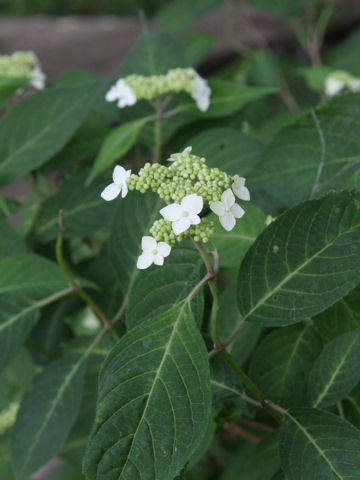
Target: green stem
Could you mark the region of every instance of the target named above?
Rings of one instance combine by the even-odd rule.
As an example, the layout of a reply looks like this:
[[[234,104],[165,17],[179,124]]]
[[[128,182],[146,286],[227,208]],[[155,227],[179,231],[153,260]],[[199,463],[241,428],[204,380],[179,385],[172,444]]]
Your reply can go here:
[[[211,259],[208,253],[204,247],[200,243],[193,241],[200,254],[202,258],[207,269],[208,277],[209,275],[208,282],[209,288],[213,299],[212,303],[212,307],[210,319],[210,332],[212,339],[214,343],[214,349],[221,348],[222,343],[218,331],[218,313],[220,305],[219,292],[216,281],[215,277],[218,272],[219,266],[218,257],[217,252],[213,252],[215,262],[213,267]]]
[[[160,161],[161,157],[162,132],[162,113],[163,109],[162,105],[158,103],[156,106],[156,113],[154,125],[154,144],[153,159],[153,163],[157,163]]]
[[[263,408],[267,410],[272,417],[280,424],[282,420],[282,416],[286,414],[286,410],[270,401],[266,399],[266,398],[263,394],[254,383],[246,374],[240,367],[238,367],[229,354],[224,349],[220,354],[222,358],[236,375],[242,382],[246,387],[257,399]]]
[[[59,231],[56,244],[56,258],[59,265],[61,269],[69,283],[72,287],[82,299],[91,309],[98,317],[101,320],[108,331],[111,331],[113,337],[116,342],[120,339],[116,332],[112,329],[112,325],[100,308],[87,293],[83,290],[82,286],[78,284],[77,280],[74,278],[71,270],[64,256],[63,252],[64,234],[65,230],[64,215],[62,210],[60,210],[59,215]]]
[[[218,313],[220,305],[219,295],[219,291],[217,286],[216,279],[211,279],[208,283],[211,294],[213,299],[212,303],[212,307],[210,321],[210,332],[215,348],[219,348],[222,343],[218,331]]]
[[[337,409],[339,413],[340,418],[345,419],[344,411],[341,401],[339,401],[338,403],[337,401],[336,407],[337,405]]]

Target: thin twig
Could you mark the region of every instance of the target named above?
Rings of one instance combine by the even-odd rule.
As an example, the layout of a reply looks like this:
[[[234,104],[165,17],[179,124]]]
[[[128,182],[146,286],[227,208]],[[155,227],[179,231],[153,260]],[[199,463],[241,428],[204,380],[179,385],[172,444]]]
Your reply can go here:
[[[76,289],[76,292],[91,309],[100,319],[108,330],[111,330],[114,340],[118,342],[119,338],[116,332],[112,329],[112,325],[100,308],[88,294],[84,291],[82,287],[74,277],[70,268],[68,265],[63,253],[63,247],[65,228],[64,214],[63,210],[59,210],[59,230],[56,245],[56,258],[59,265],[66,278],[73,289]]]

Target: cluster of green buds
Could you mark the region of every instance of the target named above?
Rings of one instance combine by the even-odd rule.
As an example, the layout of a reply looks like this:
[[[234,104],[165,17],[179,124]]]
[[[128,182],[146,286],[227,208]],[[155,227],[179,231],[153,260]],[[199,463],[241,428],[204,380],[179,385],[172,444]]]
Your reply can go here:
[[[220,201],[223,190],[229,188],[233,182],[233,178],[225,172],[222,171],[217,168],[209,168],[206,163],[206,159],[191,154],[191,147],[187,147],[182,153],[174,154],[167,160],[172,163],[168,166],[146,163],[143,168],[139,171],[138,175],[132,174],[127,181],[128,190],[137,190],[144,194],[148,189],[154,191],[161,198],[167,202],[173,201],[179,203],[185,196],[193,193],[198,195],[208,202]]]
[[[35,54],[31,51],[27,52],[19,51],[9,55],[0,56],[0,77],[23,78],[28,78],[31,85],[35,88],[40,89],[44,88],[45,79],[45,75],[42,73],[39,61]]]
[[[249,192],[245,185],[245,179],[237,175],[232,176],[216,168],[211,168],[205,163],[207,159],[191,154],[191,147],[186,147],[183,152],[171,155],[168,166],[147,163],[136,175],[120,166],[116,166],[113,173],[113,182],[104,189],[101,195],[107,201],[112,200],[120,194],[124,198],[130,189],[144,193],[149,190],[159,195],[168,205],[159,211],[163,218],[155,221],[150,230],[151,236],[143,236],[142,243],[143,252],[139,257],[137,265],[140,269],[148,268],[153,262],[157,265],[162,265],[165,257],[169,255],[176,242],[180,242],[190,235],[197,242],[207,243],[215,230],[214,222],[205,217],[199,215],[204,206],[204,202],[208,202],[211,210],[219,216],[219,220],[224,229],[228,231],[233,230],[237,218],[241,218],[245,212],[235,201],[235,195],[242,200],[247,201],[251,198]]]
[[[116,100],[119,108],[133,105],[139,100],[144,99],[149,101],[160,98],[162,96],[171,93],[185,92],[190,94],[201,111],[206,111],[210,104],[210,99],[211,91],[206,81],[192,68],[178,68],[169,70],[166,74],[146,76],[134,74],[118,79],[116,83],[112,85],[105,97],[107,101],[111,102]]]

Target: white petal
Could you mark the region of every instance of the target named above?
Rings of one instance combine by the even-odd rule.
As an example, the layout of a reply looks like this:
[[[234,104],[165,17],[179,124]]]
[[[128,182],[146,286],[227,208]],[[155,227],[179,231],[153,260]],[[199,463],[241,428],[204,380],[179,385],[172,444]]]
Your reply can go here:
[[[143,236],[142,238],[142,242],[141,244],[143,252],[147,253],[151,253],[152,251],[157,249],[157,243],[155,239],[151,236]]]
[[[131,169],[130,169],[126,171],[124,178],[126,179],[130,177],[131,173]]]
[[[358,78],[352,78],[350,82],[349,87],[352,93],[353,92],[359,92],[360,90],[360,79]]]
[[[105,97],[106,101],[111,102],[117,99],[118,99],[118,91],[116,87],[117,86],[112,86],[108,92],[107,92]]]
[[[121,190],[121,194],[122,198],[125,198],[128,192],[128,188],[125,180],[124,183],[122,185]]]
[[[170,254],[171,250],[171,247],[165,242],[159,242],[157,245],[157,250],[161,256],[166,257]]]
[[[116,165],[113,172],[113,182],[116,183],[120,185],[123,183],[126,172],[124,168],[122,166]]]
[[[137,264],[137,268],[140,269],[145,269],[147,268],[153,263],[154,257],[152,254],[148,253],[143,253],[138,257]]]
[[[247,187],[243,186],[238,186],[234,184],[232,185],[232,189],[234,193],[240,200],[249,201],[250,199],[250,193]]]
[[[195,194],[191,194],[191,195],[186,196],[182,199],[181,204],[184,210],[190,213],[194,213],[196,214],[200,213],[203,207],[203,200],[201,196]]]
[[[235,222],[235,217],[229,212],[228,212],[223,215],[219,217],[220,222],[224,229],[228,231],[230,231],[234,228],[236,221]]]
[[[190,213],[189,217],[188,217],[190,221],[191,225],[196,225],[200,224],[201,220],[199,216],[197,214],[191,213]]]
[[[230,211],[233,215],[236,218],[240,218],[245,214],[245,210],[240,206],[238,204],[234,204],[231,208]]]
[[[186,231],[190,226],[190,221],[189,217],[181,217],[180,219],[172,223],[172,228],[174,233],[177,235]]]
[[[210,208],[216,215],[220,216],[224,214],[225,212],[225,207],[223,203],[219,201],[215,201],[217,202],[211,202],[210,204]]]
[[[114,183],[113,183],[109,185],[102,191],[101,196],[104,200],[109,201],[113,200],[114,199],[120,194],[120,190],[119,186]]]
[[[164,259],[162,255],[158,254],[156,254],[155,256],[154,254],[153,260],[154,264],[155,264],[160,266],[164,264]]]
[[[195,101],[199,109],[204,112],[209,108],[210,102],[211,89],[209,88],[205,79],[200,76],[194,71],[195,76],[194,79],[194,87],[191,93],[191,96]]]
[[[182,211],[183,211],[182,207],[178,204],[174,203],[169,205],[165,207],[160,210],[160,213],[163,217],[165,219],[172,222],[178,220],[182,215]]]
[[[327,77],[325,81],[325,91],[326,95],[330,97],[335,95],[341,91],[344,87],[344,85],[342,81],[336,78],[331,77]]]
[[[235,201],[235,198],[231,190],[232,189],[227,189],[222,193],[221,200],[225,207],[230,208],[234,205]]]

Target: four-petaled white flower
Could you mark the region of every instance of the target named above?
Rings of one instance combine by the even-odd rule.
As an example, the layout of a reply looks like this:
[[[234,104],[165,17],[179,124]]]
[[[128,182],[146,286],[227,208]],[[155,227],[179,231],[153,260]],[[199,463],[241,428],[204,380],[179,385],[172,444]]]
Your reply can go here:
[[[195,101],[200,111],[204,112],[208,110],[210,104],[210,100],[211,90],[206,80],[199,75],[195,70],[193,70],[194,74],[194,86],[192,91],[190,94]]]
[[[149,236],[142,236],[142,247],[143,253],[138,257],[137,264],[137,269],[145,269],[149,267],[154,263],[156,265],[163,265],[164,261],[164,257],[166,257],[170,254],[171,248],[167,243],[163,242],[157,242],[153,237]]]
[[[160,212],[164,219],[172,222],[172,229],[176,236],[184,232],[192,225],[196,225],[200,223],[200,218],[198,215],[201,211],[203,207],[203,200],[201,196],[193,194],[186,196],[182,199],[181,204],[173,203],[161,209]]]
[[[131,175],[131,170],[126,170],[121,166],[117,165],[114,169],[113,174],[113,182],[109,185],[102,191],[101,196],[105,201],[110,201],[114,199],[121,193],[122,199],[126,196],[128,192],[128,188],[126,182],[127,178]]]
[[[232,185],[232,190],[235,195],[241,200],[248,201],[250,200],[250,193],[247,187],[245,187],[245,183],[246,179],[243,177],[238,176],[240,175],[235,175],[234,178],[234,182]]]
[[[136,103],[137,99],[135,94],[131,87],[125,83],[124,79],[120,78],[110,89],[106,94],[105,99],[109,102],[113,101],[118,100],[117,105],[120,109],[121,108],[134,105]]]
[[[178,160],[179,156],[186,154],[190,154],[192,150],[192,146],[187,146],[181,153],[177,153],[171,154],[169,158],[168,157],[168,161],[173,162],[177,160]]]
[[[213,202],[210,203],[210,207],[213,212],[218,215],[221,224],[226,231],[231,231],[235,225],[236,221],[236,218],[241,218],[245,212],[239,205],[235,203],[235,198],[233,193],[229,188],[223,192],[221,197],[221,201]]]

